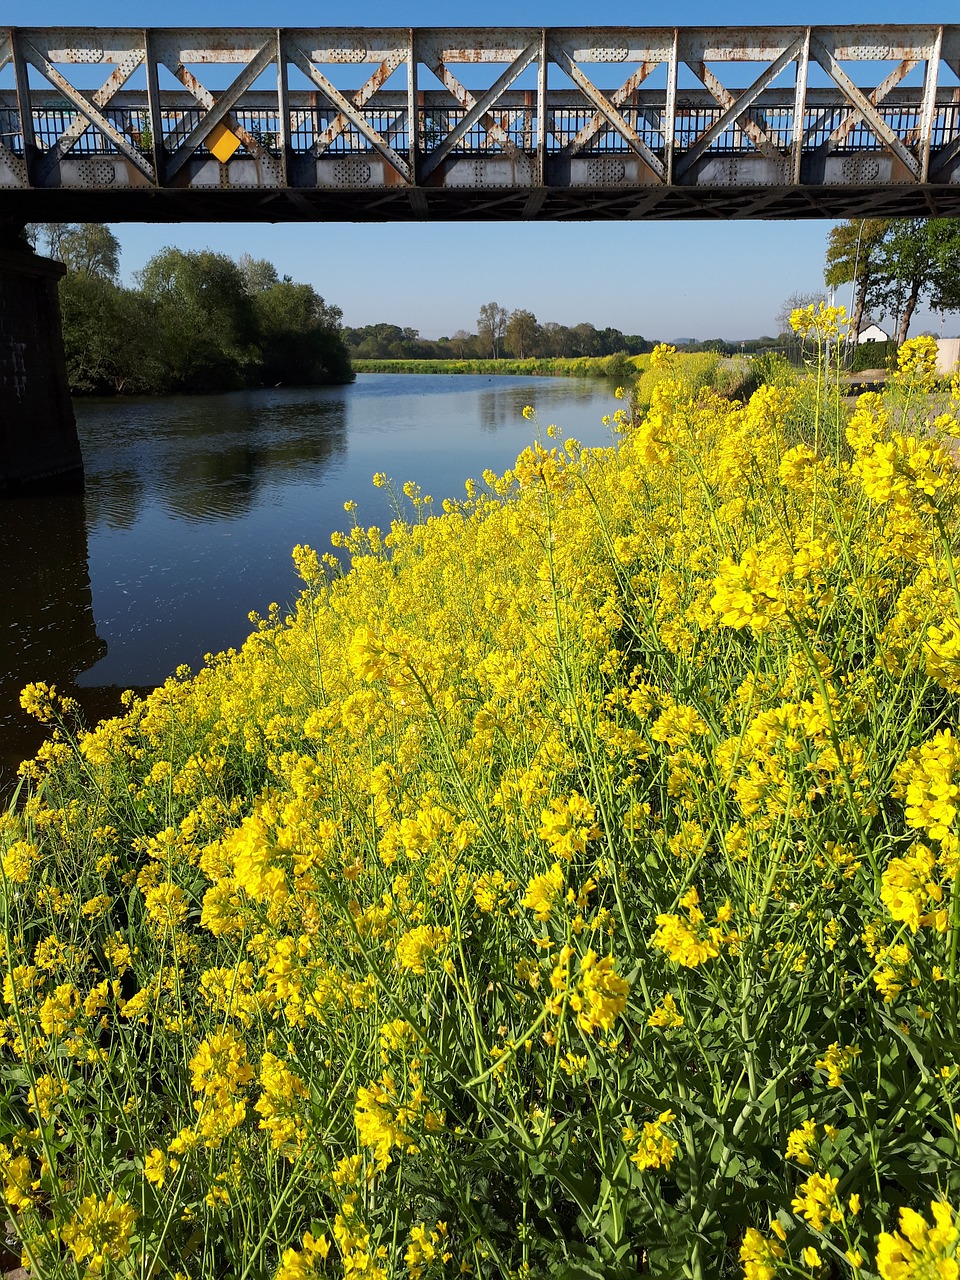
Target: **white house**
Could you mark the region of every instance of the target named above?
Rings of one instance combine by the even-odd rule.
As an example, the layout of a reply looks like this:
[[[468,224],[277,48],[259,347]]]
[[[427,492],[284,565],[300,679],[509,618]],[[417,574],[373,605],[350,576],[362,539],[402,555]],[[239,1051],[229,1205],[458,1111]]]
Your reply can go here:
[[[858,345],[869,342],[884,342],[889,340],[891,336],[875,324],[870,324],[868,327],[860,331],[857,338]]]
[[[938,353],[937,372],[944,377],[951,376],[956,373],[960,362],[960,338],[941,338],[937,340]]]

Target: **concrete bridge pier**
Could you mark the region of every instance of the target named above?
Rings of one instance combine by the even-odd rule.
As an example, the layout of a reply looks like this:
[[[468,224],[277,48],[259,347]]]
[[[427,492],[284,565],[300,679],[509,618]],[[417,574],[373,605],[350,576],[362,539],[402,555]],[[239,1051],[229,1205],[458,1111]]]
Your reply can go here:
[[[39,256],[11,230],[0,228],[0,497],[43,492],[78,492],[83,490],[83,464],[67,380],[57,283],[65,271],[64,265]]]

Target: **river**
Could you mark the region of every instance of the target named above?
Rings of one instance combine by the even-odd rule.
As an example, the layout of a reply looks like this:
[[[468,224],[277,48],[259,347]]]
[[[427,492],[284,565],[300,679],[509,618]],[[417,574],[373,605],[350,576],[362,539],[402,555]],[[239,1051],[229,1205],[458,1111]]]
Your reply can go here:
[[[533,437],[536,424],[522,418],[522,408],[532,403],[542,430],[552,423],[589,445],[609,444],[610,434],[600,421],[617,407],[611,384],[571,379],[453,375],[364,375],[349,387],[263,390],[215,396],[75,402],[86,473],[84,496],[0,500],[0,792],[8,790],[18,762],[35,751],[45,732],[19,709],[19,690],[30,680],[47,680],[78,699],[88,722],[117,712],[121,689],[155,687],[182,663],[197,669],[205,654],[240,645],[251,629],[248,613],[291,603],[299,589],[289,552],[298,541],[328,551],[332,531],[350,526],[343,502],[356,499],[360,522],[388,527],[392,514],[387,493],[372,486],[372,474],[384,471],[398,486],[411,479],[436,500],[464,497],[464,481],[488,468],[503,472]]]

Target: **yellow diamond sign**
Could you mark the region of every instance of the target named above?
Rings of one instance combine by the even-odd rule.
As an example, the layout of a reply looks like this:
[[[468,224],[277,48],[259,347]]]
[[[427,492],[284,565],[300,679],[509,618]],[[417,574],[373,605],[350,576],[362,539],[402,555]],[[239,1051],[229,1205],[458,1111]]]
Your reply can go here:
[[[207,149],[221,163],[226,163],[241,145],[241,139],[230,129],[222,123],[218,123],[209,133],[206,140]]]

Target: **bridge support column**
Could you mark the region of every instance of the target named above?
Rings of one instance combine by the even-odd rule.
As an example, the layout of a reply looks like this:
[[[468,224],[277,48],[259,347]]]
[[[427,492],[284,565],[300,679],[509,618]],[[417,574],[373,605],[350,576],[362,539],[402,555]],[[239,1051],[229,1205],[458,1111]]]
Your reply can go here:
[[[56,281],[66,272],[62,264],[38,256],[24,243],[7,237],[0,241],[0,496],[48,491],[80,491],[83,487],[82,458],[68,386]]]

